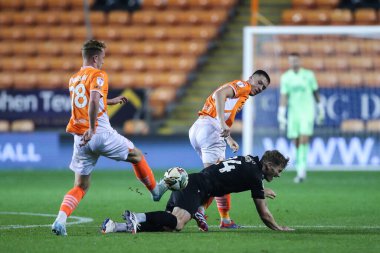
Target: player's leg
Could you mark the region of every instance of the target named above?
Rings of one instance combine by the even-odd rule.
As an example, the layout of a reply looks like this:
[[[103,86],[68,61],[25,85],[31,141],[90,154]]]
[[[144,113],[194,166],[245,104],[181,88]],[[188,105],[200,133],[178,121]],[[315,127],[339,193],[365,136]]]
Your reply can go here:
[[[79,204],[82,199],[86,193],[89,187],[90,183],[90,175],[81,175],[76,173],[75,178],[74,187],[68,191],[64,197],[60,207],[60,209],[55,221],[52,226],[52,230],[55,234],[60,235],[67,235],[65,226],[67,218],[69,217]]]
[[[92,139],[88,144],[83,147],[79,147],[81,136],[74,136],[74,148],[70,169],[74,171],[75,173],[74,187],[67,192],[62,201],[59,212],[55,221],[52,226],[52,230],[55,234],[60,235],[67,235],[66,230],[66,220],[72,213],[76,208],[86,193],[89,188],[90,184],[90,175],[97,161],[99,156],[91,151],[90,144],[96,144],[99,135],[95,135]]]
[[[158,201],[168,188],[166,186],[163,181],[157,184],[152,171],[147,162],[144,156],[140,150],[134,146],[132,142],[123,136],[122,136],[115,131],[114,132],[104,133],[103,136],[103,143],[102,147],[97,150],[100,154],[109,158],[119,161],[124,161],[132,163],[133,169],[137,178],[140,180],[151,193],[154,201]]]
[[[300,123],[297,152],[297,176],[294,181],[295,183],[299,183],[304,181],[306,178],[306,172],[308,156],[309,144],[309,139],[313,132],[313,127],[314,125],[313,118],[308,118],[310,119],[305,119],[302,121]]]
[[[136,176],[146,187],[151,193],[154,201],[159,201],[164,193],[167,191],[167,187],[162,180],[157,184],[154,176],[152,171],[143,154],[139,149],[135,147],[135,148],[130,151],[127,158],[127,161],[132,163],[134,172]]]

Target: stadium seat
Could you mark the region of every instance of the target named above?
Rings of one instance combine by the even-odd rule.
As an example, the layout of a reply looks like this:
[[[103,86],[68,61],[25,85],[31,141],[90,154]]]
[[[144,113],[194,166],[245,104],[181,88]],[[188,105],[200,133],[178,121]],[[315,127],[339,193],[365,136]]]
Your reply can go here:
[[[183,9],[187,9],[191,6],[189,4],[190,0],[167,0],[167,5],[172,9],[180,9],[185,10]]]
[[[82,47],[83,41],[79,41],[69,42],[65,41],[62,43],[60,43],[60,47],[62,54],[63,55],[80,58],[81,58],[81,51],[80,51]],[[72,58],[74,59],[76,58]]]
[[[292,0],[292,8],[297,9],[310,9],[315,7],[316,5],[316,0]]]
[[[84,6],[84,1],[73,0],[69,0],[69,7],[73,10],[82,10],[83,12]],[[89,7],[93,6],[93,5],[95,1],[96,0],[86,0],[88,3]]]
[[[273,41],[269,41],[264,43],[263,43],[260,51],[264,53],[263,54],[268,56],[271,55],[282,55],[286,54],[284,43]]]
[[[369,87],[373,87],[377,88],[380,87],[380,73],[371,71],[367,72],[363,72],[363,77],[365,86]]]
[[[0,68],[5,71],[16,72],[20,72],[24,71],[26,67],[25,58],[15,57],[8,57],[6,58],[1,58],[0,60],[0,64],[1,64]]]
[[[26,58],[25,60],[26,68],[29,72],[30,70],[34,71],[38,71],[40,72],[44,71],[47,71],[51,69],[51,66],[49,60],[51,58],[42,57],[44,56],[40,56],[38,57]]]
[[[189,2],[190,8],[194,8],[195,10],[195,8],[204,9],[208,9],[212,7],[214,7],[213,4],[214,3],[210,0],[189,0]]]
[[[38,43],[36,44],[36,48],[34,48],[34,52],[35,52],[39,55],[56,56],[60,55],[62,51],[61,50],[61,44],[59,43],[55,43],[51,41],[47,41],[49,42]],[[31,45],[28,42],[29,46]]]
[[[366,130],[369,132],[374,132],[379,133],[380,131],[380,121],[379,119],[376,119],[372,120],[368,120],[366,124]]]
[[[132,26],[134,27],[123,27],[119,28],[119,32],[120,34],[121,40],[125,41],[136,40],[136,41],[139,40],[146,39],[146,33],[148,33],[144,30],[149,28],[148,27],[144,28],[145,27],[136,26]]]
[[[374,70],[374,65],[373,58],[369,56],[367,57],[359,56],[355,56],[353,57],[349,57],[348,60],[351,70],[355,70],[368,71]]]
[[[16,11],[21,9],[22,7],[23,9],[23,1],[21,0],[1,0],[0,3],[0,10],[14,10]]]
[[[353,15],[351,11],[347,9],[336,9],[334,10],[333,10],[330,16],[331,24],[332,25],[348,25],[352,24],[354,20]]]
[[[109,13],[108,20],[108,24],[113,25],[121,25],[119,26],[125,25],[130,22],[130,17],[127,12],[123,11],[113,11]],[[136,15],[140,13],[140,10],[138,13],[137,11],[133,17],[136,18]]]
[[[346,40],[348,41],[340,41],[335,43],[335,50],[336,54],[341,55],[356,55],[360,54],[360,50],[359,43],[355,42],[357,41],[350,40],[352,41]]]
[[[5,27],[9,26],[13,24],[13,15],[16,13],[12,11],[3,11],[2,13],[1,11],[0,20],[0,25],[1,27]]]
[[[287,42],[283,42],[283,45],[285,49],[286,54],[294,53],[295,52],[299,53],[302,57],[305,56],[310,55],[310,51],[309,44],[308,42],[288,41]]]
[[[70,9],[71,5],[70,0],[58,0],[60,1],[54,0],[46,0],[47,2],[47,6],[49,10],[57,10],[61,11]]]
[[[363,132],[365,129],[365,125],[363,121],[359,119],[350,119],[346,120],[342,120],[341,124],[340,128],[343,133],[352,133]]]
[[[269,57],[265,56],[267,57],[257,57],[254,59],[254,63],[255,69],[262,69],[270,73],[276,71],[280,69],[279,64],[278,65],[279,61],[273,57]]]
[[[15,27],[3,28],[3,26],[0,30],[0,39],[3,41],[20,41],[24,40],[26,36],[24,27]]]
[[[153,12],[156,13],[151,16],[155,15],[154,16],[155,22],[160,25],[168,26],[173,25],[177,25],[181,23],[182,19],[186,16],[188,12],[173,10],[168,10],[170,11],[165,11],[164,15],[159,13],[157,16],[157,12]]]
[[[95,39],[101,40],[110,41],[120,40],[122,35],[121,34],[120,29],[116,28],[118,27],[106,26],[98,26],[93,28],[93,35]],[[128,43],[123,42],[126,44]]]
[[[132,72],[128,72],[127,74],[125,73],[114,73],[109,75],[109,84],[112,89],[122,89],[129,88],[138,87],[136,75],[136,73]]]
[[[207,48],[207,42],[198,40],[198,41],[183,42],[179,44],[180,49],[183,55],[184,54],[197,55],[197,56],[202,54],[206,52]]]
[[[305,11],[305,15],[307,22],[308,25],[326,25],[330,24],[331,21],[330,18],[331,15],[330,10],[320,10],[316,9],[318,10],[309,10]]]
[[[2,41],[1,44],[2,46],[0,48],[0,55],[1,59],[3,57],[12,56],[14,53],[13,47],[12,47],[14,43],[15,42],[7,41]],[[15,53],[17,54],[18,52],[16,51]]]
[[[341,0],[315,0],[316,4],[317,7],[321,9],[333,9],[337,8],[337,7],[339,4]]]
[[[317,80],[319,87],[324,88],[334,88],[338,87],[339,82],[337,74],[332,72],[317,72],[316,75]]]
[[[374,9],[370,9],[364,8],[362,9],[357,9],[354,13],[355,21],[355,25],[373,25],[377,24],[378,20],[376,10]]]
[[[128,135],[147,135],[149,132],[149,128],[148,124],[144,121],[142,120],[135,119],[133,120],[126,120],[123,126],[123,132]]]
[[[305,25],[307,21],[306,17],[305,12],[304,10],[298,10],[288,9],[282,12],[282,23],[286,25]]]
[[[8,72],[4,72],[0,71],[0,89],[8,89],[12,87],[13,87],[14,81],[13,75],[12,74]]]
[[[106,24],[106,16],[104,12],[102,11],[91,11],[90,14],[89,19],[90,17],[90,21],[93,26],[102,25]]]
[[[5,120],[0,120],[0,132],[6,132],[10,131],[10,125],[9,121]]]
[[[326,70],[331,71],[345,71],[349,70],[349,63],[347,58],[337,57],[332,57],[330,58],[326,58],[324,59],[324,63]]]
[[[164,103],[166,104],[174,101],[176,96],[176,92],[177,90],[176,88],[168,87],[158,87],[154,89],[153,89],[149,96],[149,101],[150,105],[155,105],[159,104]]]
[[[334,55],[335,53],[335,48],[333,44],[329,41],[316,41],[312,43],[311,42],[309,46],[310,48],[311,54],[315,56],[325,56]]]
[[[47,29],[49,39],[52,40],[62,41],[65,40],[71,40],[73,37],[73,33],[74,33],[73,29],[68,26],[58,26],[56,27],[51,27]],[[85,30],[83,27],[82,29],[85,31]],[[76,34],[78,34],[77,31]]]
[[[378,55],[380,54],[380,44],[378,40],[367,40],[369,41],[364,41],[359,44],[360,49],[362,56],[363,54],[371,56]]]
[[[13,86],[15,89],[24,90],[32,89],[36,87],[37,81],[37,77],[36,73],[32,72],[27,72],[29,73],[18,73],[13,75]]]
[[[361,72],[355,72],[351,71],[349,72],[338,72],[338,76],[339,84],[341,87],[345,87],[349,88],[354,87],[360,87],[364,86],[364,81]]]
[[[60,16],[60,12],[46,11],[48,12],[37,12],[35,16],[36,23],[39,25],[51,25],[49,26],[55,25],[59,25],[61,22]]]
[[[177,42],[169,41],[167,42],[160,42],[156,43],[157,49],[156,47],[157,53],[157,54],[162,55],[170,55],[187,54],[187,50],[185,50],[181,49],[182,44],[187,43],[188,42]],[[184,47],[186,46],[185,44]]]
[[[18,13],[14,13],[13,16],[13,23],[14,25],[27,26],[31,26],[36,24],[36,20],[37,20],[36,16],[37,16],[36,12],[20,12]]]
[[[317,57],[313,56],[315,57],[302,57],[301,60],[301,65],[305,67],[306,68],[311,69],[311,70],[319,72],[325,70],[324,58],[322,57]]]
[[[79,11],[61,12],[59,13],[58,17],[62,25],[68,25],[83,26],[85,23],[84,19],[84,15],[83,10],[77,10]],[[80,0],[79,2],[81,2]]]
[[[28,119],[22,119],[18,120],[14,120],[11,124],[11,131],[16,132],[32,132],[35,130],[35,126],[33,121]]]
[[[217,9],[221,9],[219,8],[226,9],[231,9],[237,2],[237,0],[210,0],[211,6],[212,8]]]
[[[167,7],[167,5],[166,0],[145,0],[142,2],[142,6],[143,10],[148,9],[163,9]]]
[[[126,43],[122,41],[121,42],[115,41],[109,41],[111,42],[107,43],[107,50],[106,48],[107,55],[124,56],[128,56],[132,55],[136,53],[133,49],[133,45],[136,43]],[[108,61],[106,64],[108,65]]]
[[[45,0],[24,0],[23,3],[23,8],[26,10],[34,10],[38,11],[45,10],[48,6],[48,2]]]
[[[12,55],[27,56],[35,56],[38,52],[39,51],[35,49],[40,45],[40,43],[28,42],[13,42],[8,49],[10,51],[14,54]]]
[[[38,81],[37,86],[37,88],[42,89],[52,89],[63,88],[67,89],[68,87],[69,80],[70,76],[70,74],[66,74],[65,72],[54,72],[50,73],[42,73],[37,76]]]

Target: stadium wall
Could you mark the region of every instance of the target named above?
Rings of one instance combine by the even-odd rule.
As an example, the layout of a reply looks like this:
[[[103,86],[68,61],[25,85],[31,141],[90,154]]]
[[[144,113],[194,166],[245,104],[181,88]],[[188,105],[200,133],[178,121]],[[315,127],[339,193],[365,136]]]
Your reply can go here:
[[[71,159],[73,141],[71,135],[54,132],[35,132],[33,133],[8,133],[0,134],[0,170],[29,169],[44,170],[67,169]],[[309,157],[309,162],[311,169],[328,171],[333,170],[380,170],[380,159],[378,151],[380,147],[380,140],[378,136],[348,136],[321,135],[312,139]],[[129,136],[135,145],[144,152],[148,161],[153,169],[165,169],[175,166],[181,166],[188,169],[201,168],[202,164],[198,156],[192,148],[186,135],[179,136]],[[295,158],[295,150],[293,145],[283,136],[276,134],[267,134],[263,135],[256,135],[254,150],[256,155],[261,156],[266,149],[278,149],[291,158],[291,171]],[[96,169],[119,169],[132,168],[129,163],[117,162],[104,158],[100,158]],[[237,141],[241,146],[241,138],[236,136]],[[228,149],[227,156],[234,156]]]

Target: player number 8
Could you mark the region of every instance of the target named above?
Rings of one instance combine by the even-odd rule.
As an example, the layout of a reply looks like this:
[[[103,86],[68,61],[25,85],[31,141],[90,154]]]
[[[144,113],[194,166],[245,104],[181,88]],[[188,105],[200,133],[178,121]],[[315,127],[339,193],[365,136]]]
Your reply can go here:
[[[75,103],[76,108],[84,108],[87,104],[88,100],[86,96],[85,95],[86,90],[84,85],[85,84],[81,83],[74,87],[72,86],[70,86],[70,92],[74,92],[74,93],[72,97],[72,107]],[[82,98],[82,102],[79,101],[80,98]]]

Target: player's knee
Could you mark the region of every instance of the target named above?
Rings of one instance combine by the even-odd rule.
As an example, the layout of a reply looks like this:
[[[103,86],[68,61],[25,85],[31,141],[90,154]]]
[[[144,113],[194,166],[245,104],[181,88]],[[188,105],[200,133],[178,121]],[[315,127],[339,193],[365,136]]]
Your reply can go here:
[[[130,151],[127,158],[127,161],[132,163],[136,163],[140,162],[143,156],[142,152],[137,148],[136,147]]]

